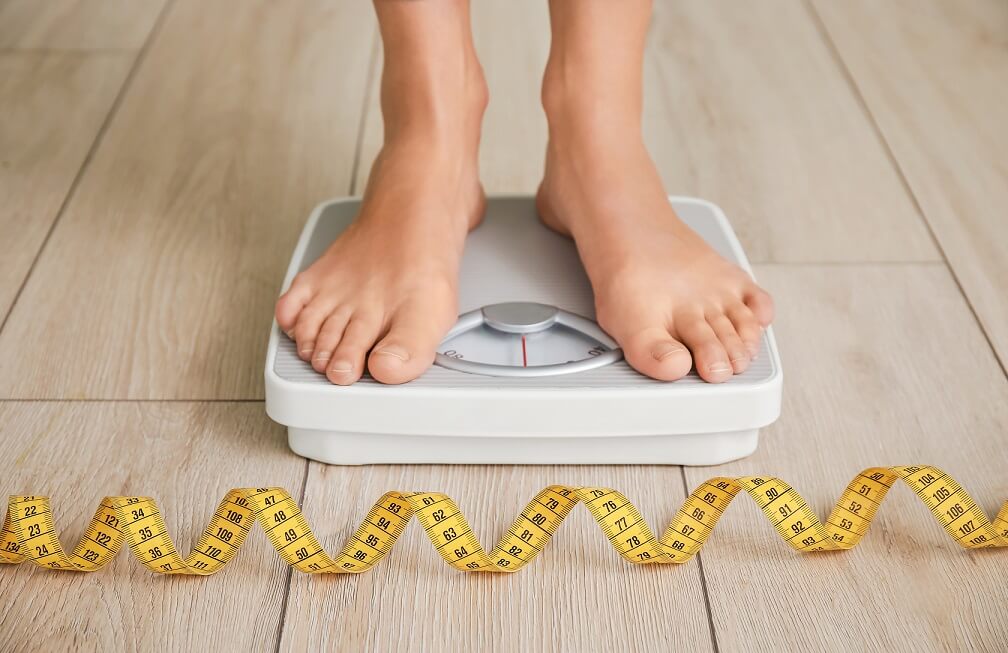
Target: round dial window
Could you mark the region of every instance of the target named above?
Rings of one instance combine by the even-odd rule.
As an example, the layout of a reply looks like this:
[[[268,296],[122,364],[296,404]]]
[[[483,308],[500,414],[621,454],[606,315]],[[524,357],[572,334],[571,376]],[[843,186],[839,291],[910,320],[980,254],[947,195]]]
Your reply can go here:
[[[622,359],[622,352],[617,345],[595,322],[549,305],[526,302],[515,302],[487,306],[463,315],[441,343],[435,362],[444,367],[464,372],[496,376],[542,376],[577,372],[607,365]]]

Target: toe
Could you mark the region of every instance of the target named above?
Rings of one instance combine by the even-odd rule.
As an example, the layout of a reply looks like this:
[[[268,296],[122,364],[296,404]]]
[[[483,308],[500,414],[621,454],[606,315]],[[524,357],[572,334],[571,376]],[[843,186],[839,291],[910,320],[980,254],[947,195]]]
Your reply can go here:
[[[378,336],[381,326],[381,320],[365,315],[354,315],[347,325],[340,341],[333,351],[332,355],[326,368],[326,376],[332,383],[340,385],[349,385],[357,381],[363,373],[366,354],[373,345]]]
[[[737,334],[742,340],[750,356],[750,360],[756,360],[761,346],[762,330],[756,317],[745,304],[739,303],[728,308],[726,315],[733,325]]]
[[[324,373],[327,368],[333,352],[341,339],[350,316],[349,311],[338,308],[327,317],[320,330],[312,354],[311,363],[316,372]]]
[[[697,373],[706,381],[714,383],[723,382],[732,376],[733,370],[724,347],[712,328],[701,314],[676,320],[675,330],[680,339],[685,343],[692,353]]]
[[[324,322],[331,312],[331,308],[316,298],[301,310],[293,330],[293,336],[296,341],[298,354],[301,359],[307,362],[311,361],[320,330]]]
[[[638,330],[631,335],[616,339],[622,348],[627,362],[638,371],[654,379],[669,381],[676,380],[686,375],[691,369],[692,359],[688,350],[683,344],[673,338],[664,327],[655,326]]]
[[[400,311],[393,317],[389,331],[383,339],[377,343],[368,358],[368,369],[371,375],[380,382],[388,384],[397,384],[407,382],[420,376],[433,362],[437,346],[450,326],[450,321],[432,319],[429,310],[412,308]]]
[[[275,307],[275,317],[282,331],[292,336],[299,314],[312,298],[312,291],[308,283],[299,276],[295,278],[291,286],[278,300]]]
[[[744,297],[744,301],[746,305],[751,311],[760,325],[765,328],[773,321],[774,315],[774,304],[770,295],[766,292],[757,286],[754,286]]]
[[[731,320],[723,312],[708,316],[708,322],[714,332],[717,336],[728,356],[729,362],[735,374],[743,373],[750,363],[750,355],[747,347],[736,330]]]

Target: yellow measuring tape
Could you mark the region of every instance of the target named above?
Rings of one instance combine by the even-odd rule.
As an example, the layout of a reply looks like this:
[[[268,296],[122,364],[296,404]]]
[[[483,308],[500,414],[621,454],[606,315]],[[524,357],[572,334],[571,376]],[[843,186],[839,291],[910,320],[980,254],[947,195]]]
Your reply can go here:
[[[145,497],[106,497],[80,542],[68,556],[57,537],[49,499],[41,496],[11,496],[0,540],[0,562],[17,564],[27,559],[44,568],[94,572],[110,562],[125,541],[143,564],[156,573],[208,575],[219,570],[233,558],[257,521],[284,560],[305,573],[359,573],[369,570],[387,555],[414,515],[441,556],[451,566],[464,571],[514,572],[526,565],[541,552],[568,513],[583,501],[621,557],[633,563],[685,563],[699,551],[733,498],[742,490],[754,499],[780,535],[798,552],[851,549],[863,538],[882,500],[896,480],[902,479],[925,504],[950,536],[966,549],[1008,545],[1008,502],[993,523],[959,483],[933,466],[898,466],[866,468],[848,486],[824,525],[799,494],[789,485],[776,477],[716,477],[705,482],[691,494],[661,538],[656,538],[639,512],[622,493],[609,488],[558,486],[545,487],[525,508],[498,545],[487,554],[455,502],[446,495],[434,492],[388,492],[370,509],[366,519],[336,557],[326,554],[292,497],[282,488],[234,489],[227,494],[192,552],[183,558],[173,544],[155,500]]]

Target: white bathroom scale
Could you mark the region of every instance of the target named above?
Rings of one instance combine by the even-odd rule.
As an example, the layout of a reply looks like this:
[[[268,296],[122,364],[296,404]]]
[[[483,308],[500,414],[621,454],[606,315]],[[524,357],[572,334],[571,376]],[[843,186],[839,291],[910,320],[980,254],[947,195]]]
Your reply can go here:
[[[298,357],[295,346],[273,323],[265,368],[266,408],[271,418],[287,427],[290,448],[302,456],[332,464],[410,463],[551,464],[718,464],[750,455],[757,447],[759,429],[773,422],[780,414],[782,373],[772,330],[765,331],[759,355],[746,371],[721,384],[708,384],[693,373],[675,382],[656,381],[639,374],[625,362],[617,345],[594,321],[593,295],[572,241],[541,225],[531,196],[491,197],[484,221],[468,237],[460,273],[460,319],[440,345],[436,363],[418,379],[402,385],[383,385],[366,375],[352,386],[335,386]],[[285,291],[296,274],[312,263],[355,217],[360,199],[338,199],[318,206],[308,220],[292,258],[284,284]],[[718,252],[751,273],[751,269],[726,217],[718,207],[701,199],[670,198],[678,214]]]

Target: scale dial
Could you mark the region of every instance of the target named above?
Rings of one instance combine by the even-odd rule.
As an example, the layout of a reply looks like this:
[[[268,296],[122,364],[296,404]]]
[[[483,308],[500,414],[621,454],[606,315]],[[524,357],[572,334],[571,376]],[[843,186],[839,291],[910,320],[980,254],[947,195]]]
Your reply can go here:
[[[595,322],[552,306],[529,302],[512,302],[491,305],[463,314],[441,343],[435,361],[439,366],[464,372],[491,376],[534,377],[573,373],[601,367],[622,360],[622,350]]]

